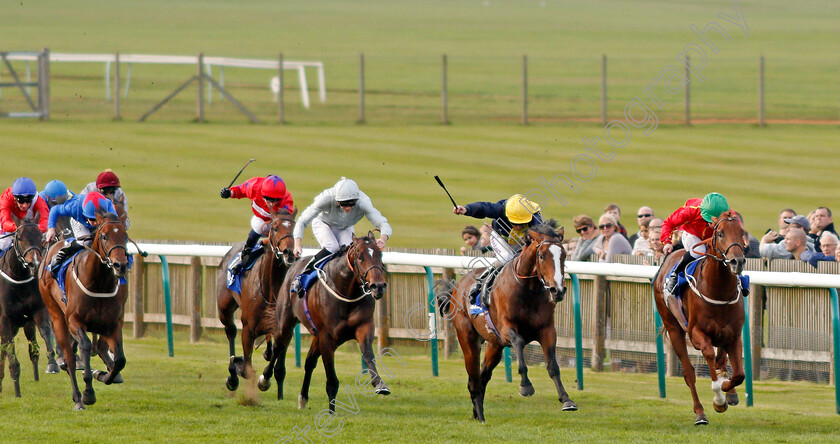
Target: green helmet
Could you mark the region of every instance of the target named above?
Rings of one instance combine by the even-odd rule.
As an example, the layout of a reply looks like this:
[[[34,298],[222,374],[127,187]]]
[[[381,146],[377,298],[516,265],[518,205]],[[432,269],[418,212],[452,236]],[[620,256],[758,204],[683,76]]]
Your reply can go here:
[[[706,195],[703,199],[700,206],[701,215],[704,220],[711,223],[713,217],[719,217],[724,212],[730,209],[725,197],[719,193],[714,192]]]

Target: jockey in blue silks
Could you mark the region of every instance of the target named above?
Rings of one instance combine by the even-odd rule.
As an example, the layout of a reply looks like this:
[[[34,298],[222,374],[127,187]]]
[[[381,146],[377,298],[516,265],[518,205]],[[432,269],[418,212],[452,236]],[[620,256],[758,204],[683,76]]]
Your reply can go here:
[[[102,211],[117,214],[112,201],[98,192],[93,192],[86,194],[78,194],[63,204],[57,205],[51,209],[46,236],[47,243],[55,236],[55,227],[57,219],[62,216],[69,216],[75,239],[66,243],[53,258],[49,265],[54,276],[60,266],[65,260],[92,243],[91,234],[98,226],[96,216],[97,212]]]

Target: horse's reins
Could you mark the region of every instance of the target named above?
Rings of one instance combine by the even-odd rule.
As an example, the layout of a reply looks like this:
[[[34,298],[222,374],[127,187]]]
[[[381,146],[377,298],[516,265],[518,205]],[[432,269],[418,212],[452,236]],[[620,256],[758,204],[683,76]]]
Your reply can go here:
[[[360,287],[362,291],[362,295],[354,299],[345,298],[332,289],[326,281],[325,272],[321,269],[316,267],[317,276],[322,284],[328,291],[333,296],[342,301],[350,303],[358,301],[371,294],[366,278],[367,274],[373,269],[379,269],[384,273],[388,272],[381,266],[375,264],[366,269],[364,273],[360,275],[357,271],[358,268],[358,258],[355,254],[355,250],[363,244],[357,244],[350,247],[345,256],[348,266],[353,273],[355,278],[361,282]],[[350,260],[351,254],[354,258],[353,262],[356,263],[357,267],[354,267]]]
[[[729,217],[724,219],[719,219],[715,224],[713,228],[713,233],[712,237],[697,244],[691,250],[697,253],[696,248],[702,245],[707,245],[711,247],[716,254],[712,254],[707,251],[703,253],[704,257],[710,257],[722,263],[726,266],[735,261],[735,259],[727,259],[726,255],[733,246],[737,246],[741,248],[744,253],[744,246],[739,243],[731,243],[724,251],[718,247],[714,233],[717,229],[718,225],[723,221],[738,221],[733,217]],[[708,303],[716,305],[730,305],[738,302],[742,294],[742,287],[740,279],[736,274],[737,286],[737,293],[733,299],[729,301],[723,301],[712,299],[702,294],[696,286],[696,279],[692,276],[686,273],[686,280],[693,291]]]
[[[523,286],[527,287],[527,285],[521,280],[525,279],[538,278],[540,282],[543,286],[543,292],[551,288],[551,287],[546,284],[544,278],[540,272],[540,268],[537,264],[535,267],[536,271],[534,275],[528,276],[521,276],[517,274],[516,270],[521,259],[521,255],[519,255],[513,265],[512,271],[518,283]],[[539,243],[535,248],[535,251],[544,244],[558,245],[562,248],[562,242],[554,240],[546,240]]]
[[[100,293],[92,292],[84,286],[78,277],[76,269],[76,262],[75,258],[71,267],[72,275],[77,286],[81,288],[84,293],[90,297],[103,298],[113,297],[118,293],[120,286],[118,278],[116,283],[115,288],[112,292],[104,293]],[[99,261],[107,267],[113,270],[113,262],[110,257],[111,252],[117,248],[121,248],[126,251],[126,255],[128,254],[126,246],[120,244],[114,245],[105,252],[105,259],[95,250],[82,243],[81,245],[87,250],[93,253],[97,257]],[[122,221],[117,221],[109,220],[100,225],[94,235],[98,237],[100,232],[106,226],[110,224],[122,224]],[[139,247],[131,240],[132,241],[140,252]],[[102,241],[103,245],[105,241],[103,237]]]
[[[30,275],[28,279],[22,280],[15,280],[8,275],[0,268],[0,276],[12,283],[18,285],[30,282],[36,278],[35,274],[30,272],[29,271],[25,257],[29,252],[34,250],[43,253],[43,246],[33,246],[28,248],[22,252],[20,250],[17,235],[24,226],[36,224],[27,223],[25,224],[21,224],[14,233],[10,233],[4,236],[4,237],[14,236],[13,247],[17,258],[23,267]]]

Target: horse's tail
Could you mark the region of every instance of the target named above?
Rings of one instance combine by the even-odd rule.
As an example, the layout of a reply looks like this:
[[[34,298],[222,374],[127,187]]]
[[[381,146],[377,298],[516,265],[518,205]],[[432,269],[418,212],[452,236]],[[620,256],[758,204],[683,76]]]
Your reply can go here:
[[[439,313],[442,317],[449,313],[452,302],[452,293],[456,287],[453,281],[445,279],[435,281],[434,289],[435,295],[437,300]]]

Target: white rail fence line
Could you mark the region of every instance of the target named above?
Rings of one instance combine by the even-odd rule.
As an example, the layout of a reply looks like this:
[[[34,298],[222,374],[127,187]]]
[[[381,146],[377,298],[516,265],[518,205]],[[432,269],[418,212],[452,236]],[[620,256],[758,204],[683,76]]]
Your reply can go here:
[[[307,109],[311,108],[306,73],[306,68],[315,68],[317,72],[319,98],[321,103],[326,103],[326,93],[324,67],[323,63],[318,61],[289,61],[283,60],[283,70],[295,70],[298,74],[302,105]],[[133,63],[145,64],[194,65],[198,63],[198,56],[126,54],[119,54],[120,63],[128,63],[128,69],[123,96],[128,97],[132,72]],[[261,69],[268,69],[277,72],[280,63],[276,60],[260,59],[248,59],[224,57],[214,57],[204,56],[205,71],[212,76],[212,66],[220,66],[220,85],[224,86],[224,67],[230,67]],[[105,63],[104,79],[106,100],[111,100],[111,64],[116,62],[116,54],[94,54],[50,53],[50,62]],[[37,55],[21,54],[16,54],[8,56],[9,60],[25,61],[29,62],[37,61]],[[275,91],[279,86],[279,79],[275,76],[269,80],[269,88],[277,101],[277,95]],[[212,102],[212,86],[208,88],[208,100]],[[29,71],[27,64],[27,76]]]

